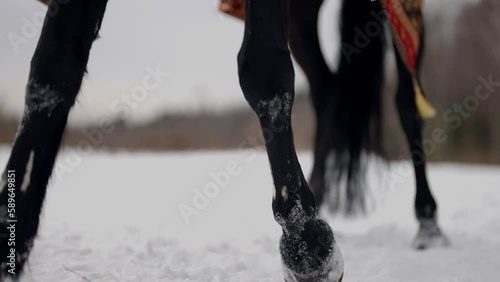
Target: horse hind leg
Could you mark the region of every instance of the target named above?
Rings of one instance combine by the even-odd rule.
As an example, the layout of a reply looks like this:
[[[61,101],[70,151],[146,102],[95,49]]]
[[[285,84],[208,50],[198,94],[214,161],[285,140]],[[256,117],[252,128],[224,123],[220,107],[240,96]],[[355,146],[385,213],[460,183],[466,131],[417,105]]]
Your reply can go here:
[[[319,12],[324,0],[300,1],[302,0],[291,0],[291,20],[290,47],[294,57],[306,74],[310,87],[310,93],[316,119],[316,128],[314,148],[314,162],[309,184],[315,198],[318,208],[321,207],[327,191],[325,178],[327,158],[332,149],[332,132],[329,128],[333,118],[332,113],[334,105],[334,99],[337,94],[338,83],[337,78],[331,71],[328,66],[323,55],[320,44],[318,30],[318,22]]]
[[[426,174],[426,158],[425,153],[421,147],[422,141],[422,135],[423,121],[418,112],[415,100],[415,95],[411,75],[398,55],[397,56],[397,61],[399,77],[399,84],[396,101],[401,123],[407,138],[415,173],[416,187],[416,194],[414,206],[416,217],[420,225],[418,233],[413,243],[414,248],[421,250],[436,246],[445,246],[449,245],[449,240],[442,232],[437,221],[437,204],[431,191],[428,182]]]
[[[70,110],[74,103],[80,88],[85,71],[91,46],[96,37],[102,21],[107,0],[73,0],[64,4],[53,1],[50,5],[58,5],[49,9],[36,50],[32,59],[29,79],[26,90],[25,111],[5,170],[0,180],[0,281],[4,280],[6,275],[12,274],[14,278],[18,278],[33,246],[33,242],[39,226],[39,218],[46,192],[47,184],[51,174]],[[11,239],[15,227],[15,246]]]
[[[347,214],[353,214],[365,210],[365,167],[361,159],[363,150],[371,151],[381,154],[381,114],[380,109],[382,93],[383,69],[383,56],[385,48],[385,39],[383,30],[384,22],[380,3],[367,1],[360,3],[348,0],[343,0],[340,16],[342,43],[337,71],[333,73],[326,64],[320,45],[318,33],[318,16],[323,0],[305,1],[291,0],[291,17],[292,31],[290,35],[290,46],[295,57],[307,76],[309,82],[312,101],[316,116],[316,132],[314,148],[314,167],[309,181],[318,206],[324,203],[334,212],[343,211]],[[369,41],[365,41],[363,47],[357,50],[359,37],[358,29],[370,28],[371,36]]]

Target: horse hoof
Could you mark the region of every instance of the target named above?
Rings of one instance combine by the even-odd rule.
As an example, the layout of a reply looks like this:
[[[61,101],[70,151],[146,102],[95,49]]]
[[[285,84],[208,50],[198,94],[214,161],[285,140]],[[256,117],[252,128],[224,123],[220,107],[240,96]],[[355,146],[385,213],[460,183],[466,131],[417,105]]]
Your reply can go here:
[[[446,247],[450,245],[450,241],[441,231],[435,219],[427,219],[423,220],[420,220],[420,228],[418,233],[413,243],[413,247],[417,250],[423,250],[436,247]]]
[[[322,220],[316,218],[305,224],[303,230],[285,230],[280,242],[280,251],[283,264],[284,278],[285,282],[341,282],[344,274],[344,262],[342,254],[334,239],[333,233],[329,225]]]

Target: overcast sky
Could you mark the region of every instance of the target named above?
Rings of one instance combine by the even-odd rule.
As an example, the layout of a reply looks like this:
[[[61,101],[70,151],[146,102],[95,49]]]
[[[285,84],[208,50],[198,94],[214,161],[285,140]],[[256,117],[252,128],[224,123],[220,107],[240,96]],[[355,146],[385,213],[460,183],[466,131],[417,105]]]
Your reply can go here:
[[[244,106],[245,103],[238,84],[236,57],[242,39],[243,23],[221,14],[217,10],[217,0],[166,1],[162,0],[110,0],[101,33],[102,38],[94,44],[89,63],[89,73],[70,120],[71,124],[80,123],[84,121],[96,122],[103,117],[117,115],[111,109],[113,102],[125,95],[130,95],[135,86],[141,86],[144,77],[148,75],[147,67],[170,73],[158,86],[148,92],[145,100],[138,103],[132,110],[131,120],[147,120],[162,112],[190,112],[198,110],[221,110],[236,106]],[[29,63],[39,37],[40,19],[46,8],[34,0],[4,0],[0,12],[0,104],[7,113],[19,117],[23,107],[24,91],[29,69]],[[338,6],[338,0],[327,0],[321,19],[321,30],[324,49],[329,61],[333,61],[334,50],[339,46],[336,37],[338,27],[336,22]],[[12,45],[12,36],[20,36],[24,41],[16,45]],[[303,85],[305,80],[299,71],[297,83]],[[427,4],[431,10],[434,0]]]

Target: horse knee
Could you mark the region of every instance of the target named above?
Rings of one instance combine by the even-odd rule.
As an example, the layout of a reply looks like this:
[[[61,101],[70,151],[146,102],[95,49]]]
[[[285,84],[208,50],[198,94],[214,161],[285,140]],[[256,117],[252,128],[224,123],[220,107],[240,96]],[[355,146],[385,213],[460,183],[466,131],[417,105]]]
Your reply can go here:
[[[28,82],[25,102],[25,114],[30,117],[37,116],[41,116],[49,118],[62,109],[69,110],[73,104],[75,100],[68,99],[60,92],[58,90],[47,84],[39,84],[36,80],[31,80]]]
[[[45,44],[34,56],[31,63],[31,68],[30,77],[27,85],[26,92],[25,109],[27,114],[32,115],[38,115],[49,118],[57,116],[58,113],[67,113],[74,104],[82,82],[86,64],[86,60],[80,56],[77,48],[67,47],[63,47],[57,42],[52,42],[49,44]]]
[[[240,85],[247,102],[260,118],[269,118],[273,120],[278,116],[283,115],[289,117],[291,114],[291,109],[294,97],[294,71],[291,59],[289,49],[279,51],[275,50],[265,50],[263,46],[250,46],[247,48],[242,48],[238,56],[239,78]]]

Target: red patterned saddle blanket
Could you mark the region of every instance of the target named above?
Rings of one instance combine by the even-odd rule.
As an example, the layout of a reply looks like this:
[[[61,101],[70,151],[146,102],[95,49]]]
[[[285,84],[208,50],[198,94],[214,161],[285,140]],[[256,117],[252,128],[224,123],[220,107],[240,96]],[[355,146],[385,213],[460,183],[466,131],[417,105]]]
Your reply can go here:
[[[427,101],[420,86],[417,73],[420,57],[420,52],[421,38],[423,31],[423,19],[422,14],[423,0],[381,0],[389,22],[391,27],[392,35],[397,51],[405,64],[407,68],[413,77],[413,83],[415,91],[415,95],[416,105],[422,118],[432,118],[436,113],[433,107]],[[219,7],[221,11],[241,19],[245,18],[245,4],[244,0],[221,0]]]
[[[421,117],[426,118],[431,118],[436,115],[436,111],[427,101],[422,91],[418,77],[418,69],[421,57],[420,54],[421,46],[421,42],[423,34],[423,19],[422,14],[423,0],[381,0],[383,4],[385,12],[390,23],[393,41],[396,49],[412,76],[415,95],[415,101]]]
[[[387,17],[390,23],[394,43],[407,67],[412,71],[416,71],[418,64],[418,59],[421,37],[423,30],[422,10],[423,0],[382,0]]]

